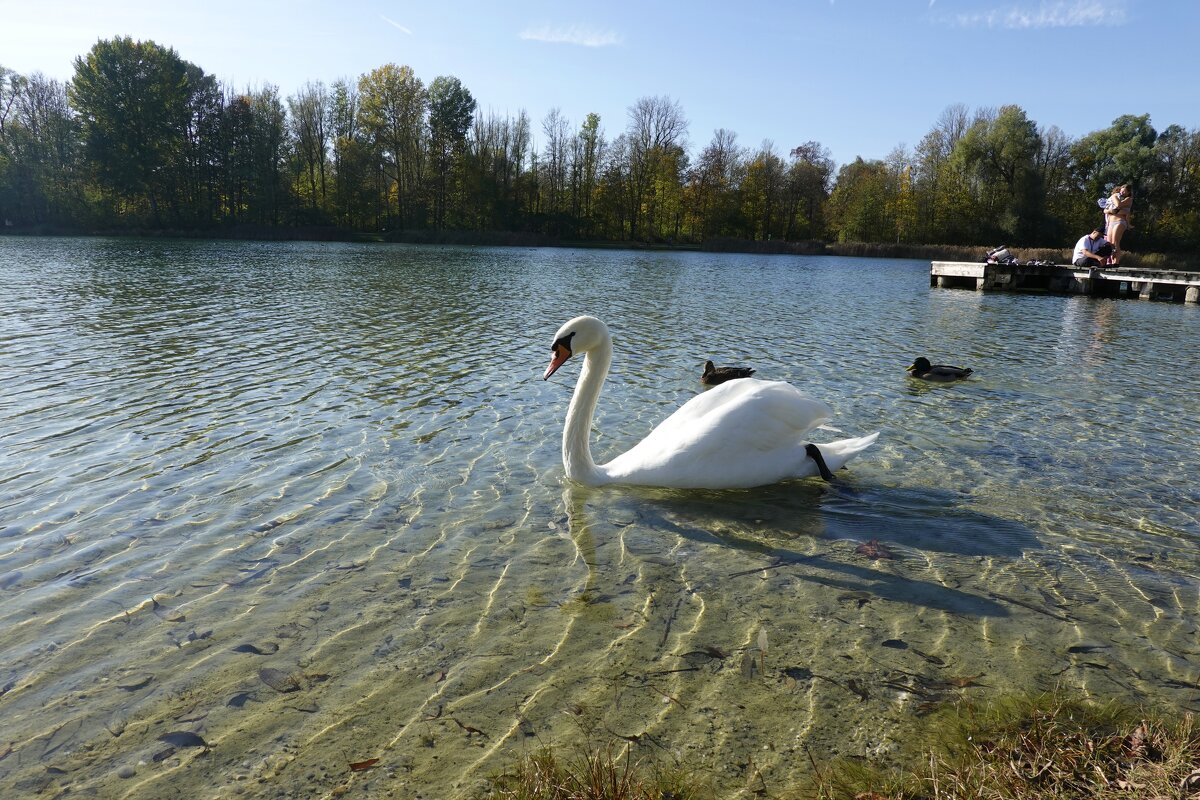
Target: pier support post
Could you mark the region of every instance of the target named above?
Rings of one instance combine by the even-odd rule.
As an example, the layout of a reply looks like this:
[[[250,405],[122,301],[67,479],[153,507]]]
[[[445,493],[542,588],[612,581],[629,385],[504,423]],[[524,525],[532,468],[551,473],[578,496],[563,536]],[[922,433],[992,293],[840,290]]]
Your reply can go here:
[[[1153,299],[1153,293],[1154,285],[1152,281],[1145,281],[1142,282],[1139,294],[1139,298],[1143,300],[1149,300]]]
[[[1196,286],[1189,286],[1186,291],[1185,296],[1185,302],[1192,303],[1200,303],[1200,287]]]

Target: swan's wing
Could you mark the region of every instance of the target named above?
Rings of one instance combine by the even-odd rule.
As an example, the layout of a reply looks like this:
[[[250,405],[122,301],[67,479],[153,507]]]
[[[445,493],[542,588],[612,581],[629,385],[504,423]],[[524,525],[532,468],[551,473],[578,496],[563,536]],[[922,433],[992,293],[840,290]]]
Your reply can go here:
[[[827,404],[806,396],[787,383],[745,379],[727,383],[692,398],[630,450],[603,466],[613,480],[643,480],[661,485],[687,486],[756,485],[767,474],[767,482],[789,476],[806,457],[802,448],[808,434],[833,415]]]

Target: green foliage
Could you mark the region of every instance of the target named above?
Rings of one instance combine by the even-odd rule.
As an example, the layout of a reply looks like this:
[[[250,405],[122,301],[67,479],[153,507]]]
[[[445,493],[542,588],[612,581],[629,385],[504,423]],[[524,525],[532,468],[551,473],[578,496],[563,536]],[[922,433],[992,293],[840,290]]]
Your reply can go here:
[[[461,155],[466,145],[466,135],[470,129],[477,102],[456,77],[439,76],[429,86],[429,106],[430,150],[432,155],[433,223],[437,229],[447,225],[447,207],[452,196],[456,197],[461,193],[463,160]],[[454,205],[461,208],[461,200]]]
[[[1124,243],[1139,250],[1182,251],[1200,245],[1200,133],[1171,124],[1159,135],[1146,116],[1120,116],[1108,127],[1074,141],[1056,128],[1040,129],[1018,105],[969,112],[965,106],[950,105],[912,152],[899,147],[881,161],[858,159],[837,169],[824,145],[810,141],[779,153],[769,141],[755,151],[738,147],[736,134],[721,128],[694,158],[687,148],[688,124],[681,105],[668,97],[644,97],[632,103],[625,129],[610,139],[592,113],[576,128],[556,109],[546,116],[537,147],[526,112],[504,117],[479,112],[474,95],[454,76],[438,76],[426,87],[409,66],[386,64],[353,80],[307,84],[285,102],[273,87],[235,92],[167,48],[125,37],[100,42],[77,60],[70,85],[0,69],[0,216],[22,229],[204,229],[335,226],[343,232],[385,232],[390,239],[447,229],[685,245],[720,242],[793,243],[815,241],[1064,248],[1100,218],[1094,200],[1117,183],[1133,183],[1135,225]]]
[[[977,188],[984,217],[992,223],[982,232],[994,239],[1025,241],[1036,239],[1044,202],[1044,189],[1034,162],[1041,142],[1036,127],[1018,106],[1004,106],[995,117],[978,119],[957,143],[950,158],[960,164],[964,173]]]
[[[843,166],[838,174],[837,182],[829,201],[830,226],[839,242],[856,241],[894,241],[897,235],[896,225],[887,208],[888,197],[894,196],[890,186],[890,176],[886,165],[879,161],[865,161],[860,158],[853,163]]]
[[[362,126],[373,141],[377,153],[382,156],[390,181],[384,188],[386,216],[401,227],[417,226],[422,218],[423,206],[419,191],[424,167],[425,151],[422,145],[425,122],[428,106],[428,95],[424,86],[410,67],[387,64],[359,78],[360,111]],[[395,203],[395,214],[391,212],[393,199]]]
[[[148,209],[153,224],[161,224],[162,202],[174,205],[180,198],[170,193],[186,182],[186,152],[195,102],[215,86],[215,81],[201,72],[199,68],[180,59],[173,49],[160,47],[152,41],[140,42],[127,37],[97,42],[86,56],[75,59],[75,73],[68,92],[72,104],[81,119],[87,155],[102,189],[109,193],[117,204]]]

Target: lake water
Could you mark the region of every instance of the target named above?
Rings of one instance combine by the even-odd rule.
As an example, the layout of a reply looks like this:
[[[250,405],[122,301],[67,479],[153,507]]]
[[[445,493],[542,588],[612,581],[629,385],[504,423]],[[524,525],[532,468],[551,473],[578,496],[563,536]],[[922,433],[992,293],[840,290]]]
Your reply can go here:
[[[1200,309],[1192,305],[929,289],[927,261],[527,249],[0,238],[0,796],[319,797],[458,797],[538,746],[606,748],[680,764],[724,796],[785,787],[810,771],[809,756],[887,758],[942,704],[1060,686],[1163,708],[1200,710],[1200,522],[1197,518]],[[748,491],[700,492],[570,486],[562,475],[559,437],[578,362],[541,381],[557,327],[579,312],[600,315],[614,332],[615,361],[593,428],[597,461],[623,450],[697,390],[703,360],[754,366],[758,377],[789,381],[835,408],[833,439],[881,431],[880,440],[828,483],[813,479]],[[927,386],[903,371],[916,355],[976,369],[967,383]]]

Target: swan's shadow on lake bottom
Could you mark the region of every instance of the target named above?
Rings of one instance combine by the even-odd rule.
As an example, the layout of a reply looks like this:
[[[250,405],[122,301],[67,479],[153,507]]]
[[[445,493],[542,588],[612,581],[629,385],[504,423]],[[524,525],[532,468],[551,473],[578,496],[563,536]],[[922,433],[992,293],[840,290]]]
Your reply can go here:
[[[1026,525],[959,508],[960,497],[954,492],[939,490],[890,490],[885,494],[838,485],[831,486],[813,480],[754,490],[688,492],[637,487],[590,489],[570,486],[564,494],[571,531],[583,530],[602,519],[614,520],[617,527],[636,528],[626,546],[635,553],[661,553],[665,548],[660,534],[669,534],[699,545],[731,548],[760,558],[762,563],[728,575],[731,579],[764,571],[785,570],[797,578],[844,592],[864,592],[875,597],[971,617],[1009,617],[1011,611],[995,599],[938,582],[903,575],[905,563],[919,563],[924,570],[931,555],[944,554],[970,563],[981,559],[1020,560],[1026,552],[1043,546]],[[880,568],[884,559],[897,568]],[[690,558],[704,558],[702,551]]]

